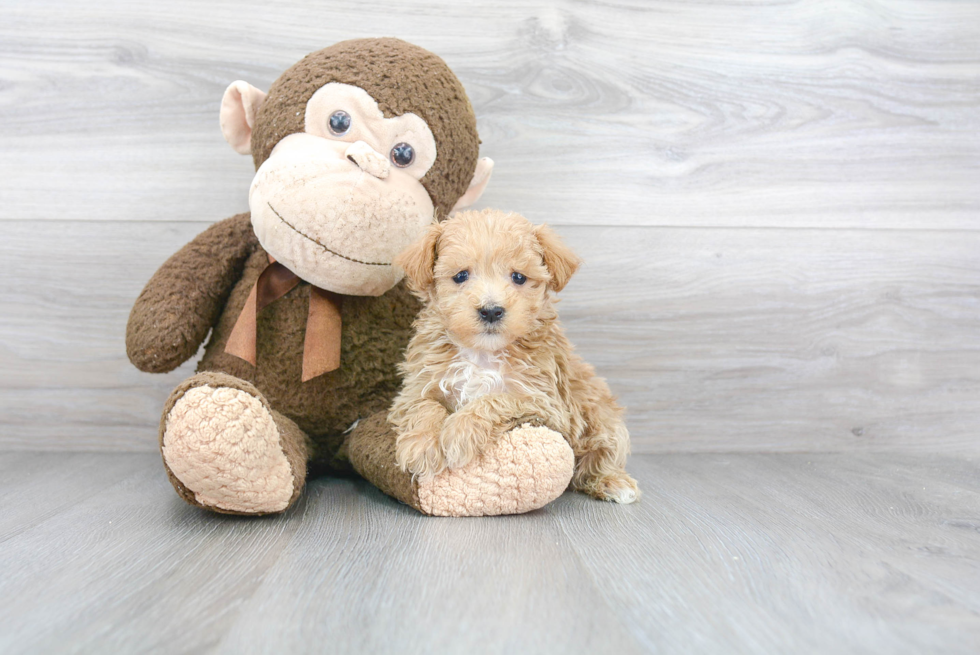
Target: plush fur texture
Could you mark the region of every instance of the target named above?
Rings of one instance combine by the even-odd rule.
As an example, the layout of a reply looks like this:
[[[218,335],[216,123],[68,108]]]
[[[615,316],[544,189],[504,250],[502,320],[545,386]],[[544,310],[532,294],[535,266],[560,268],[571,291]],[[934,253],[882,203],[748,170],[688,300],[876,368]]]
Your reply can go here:
[[[287,507],[296,483],[281,442],[279,429],[271,413],[258,398],[244,391],[224,386],[204,385],[188,390],[167,415],[162,452],[167,467],[195,493],[195,499],[204,504],[227,510],[260,513],[281,511]],[[245,478],[239,474],[241,469],[248,469],[252,474]]]
[[[160,445],[167,473],[178,494],[191,504],[226,513],[255,514],[285,510],[297,500],[308,472],[353,473],[349,458],[359,462],[358,471],[385,490],[420,508],[416,486],[401,470],[394,478],[394,434],[384,418],[401,381],[397,369],[420,305],[402,283],[377,297],[346,296],[341,299],[341,367],[303,383],[301,373],[311,286],[304,281],[257,314],[255,366],[225,352],[225,346],[249,294],[270,258],[255,236],[249,214],[240,214],[211,226],[167,260],[153,276],[132,307],[125,341],[130,360],[144,372],[169,372],[194,355],[207,338],[197,374],[176,388],[166,403],[160,425]],[[438,147],[437,158],[422,180],[438,216],[444,216],[466,191],[476,166],[479,145],[473,112],[462,86],[440,58],[419,48],[392,38],[344,42],[308,56],[283,74],[266,95],[241,87],[252,99],[243,106],[242,133],[231,139],[242,147],[248,139],[257,169],[281,139],[302,131],[305,103],[319,87],[331,81],[359,86],[373,96],[387,117],[413,112],[428,123]],[[248,113],[261,100],[255,116]]]
[[[411,288],[424,303],[402,369],[405,381],[388,417],[399,433],[395,456],[400,467],[426,481],[448,469],[462,469],[488,451],[505,433],[527,420],[537,421],[566,437],[575,454],[574,488],[598,498],[627,503],[639,498],[639,489],[624,468],[629,450],[629,437],[617,404],[604,381],[575,354],[558,321],[553,293],[561,290],[578,266],[578,260],[547,226],[535,226],[517,214],[488,210],[460,213],[443,223],[432,226],[425,237],[396,260],[406,271]]]
[[[241,277],[246,260],[257,250],[258,244],[251,227],[249,214],[245,213],[214,224],[168,259],[147,283],[131,310],[126,332],[126,349],[131,362],[141,370],[154,373],[169,372],[194,355],[218,320],[230,293]]]
[[[268,256],[253,238],[247,213],[213,225],[164,263],[147,285],[132,309],[127,334],[127,345],[131,360],[144,371],[161,372],[170,371],[195,353],[212,325],[214,329],[197,370],[221,372],[255,385],[272,406],[293,421],[316,442],[312,455],[322,464],[330,462],[349,427],[359,419],[387,409],[401,382],[395,367],[411,335],[411,325],[420,306],[402,284],[380,297],[345,297],[342,304],[341,368],[304,383],[300,382],[310,286],[304,282],[260,312],[257,322],[256,367],[224,351],[230,333],[258,276],[268,264]]]
[[[359,423],[356,429],[352,431],[347,441],[347,455],[354,469],[384,493],[401,501],[423,512],[419,499],[417,481],[400,469],[395,464],[395,434],[386,419],[386,413],[377,413]]]
[[[409,337],[411,325],[419,306],[402,284],[379,297],[345,296],[340,304],[341,322],[341,355],[339,369],[300,383],[311,285],[302,282],[283,297],[268,306],[257,315],[256,367],[224,351],[227,340],[255,282],[268,263],[268,255],[258,246],[244,266],[242,276],[231,293],[199,366],[199,370],[222,371],[253,383],[263,392],[273,406],[296,422],[310,436],[343,433],[357,420],[387,407],[400,382],[392,364],[399,360]]]
[[[545,427],[524,424],[505,433],[489,447],[484,456],[459,469],[447,471],[417,483],[420,508],[425,513],[441,516],[492,516],[523,513],[542,507],[559,497],[568,486],[574,472],[574,454],[561,435]]]
[[[461,83],[441,58],[419,47],[394,38],[346,40],[309,55],[293,66],[271,86],[267,98],[259,110],[251,146],[256,169],[263,163],[277,143],[287,135],[304,131],[305,106],[313,93],[327,83],[337,82],[361,88],[374,98],[387,118],[412,112],[426,121],[435,138],[437,151],[437,160],[421,181],[433,200],[439,218],[445,217],[473,178],[479,151],[475,114]],[[461,111],[446,111],[447,107],[460,107]]]
[[[166,472],[176,491],[188,503],[222,513],[252,515],[279,512],[292,504],[299,497],[305,481],[312,443],[294,422],[272,409],[262,394],[251,384],[226,374],[205,372],[192,376],[173,391],[165,405],[159,432],[159,442]],[[218,437],[238,443],[241,448],[212,448],[201,444]],[[198,414],[200,430],[186,420],[190,414]],[[267,420],[270,416],[278,432],[268,429]],[[237,405],[248,405],[249,412],[235,411]],[[255,467],[256,451],[260,451],[261,466]],[[288,477],[282,469],[282,456],[288,465]],[[187,466],[201,458],[203,466]],[[266,429],[256,430],[256,423],[263,423]],[[279,455],[268,446],[279,446]],[[235,474],[247,468],[249,475]],[[222,395],[232,397],[230,403]]]
[[[574,470],[574,453],[561,435],[544,427],[524,424],[506,433],[479,459],[460,469],[448,470],[424,480],[404,471],[395,464],[396,434],[381,414],[364,420],[351,435],[347,443],[352,465],[383,492],[429,515],[442,516],[486,516],[522,513],[540,508],[557,498],[568,486]]]

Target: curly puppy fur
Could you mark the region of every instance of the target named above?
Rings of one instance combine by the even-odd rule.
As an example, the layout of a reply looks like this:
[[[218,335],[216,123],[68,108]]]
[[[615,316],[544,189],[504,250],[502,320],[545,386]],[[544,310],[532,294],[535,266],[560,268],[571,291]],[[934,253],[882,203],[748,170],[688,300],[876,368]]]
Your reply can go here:
[[[405,381],[388,417],[397,430],[396,459],[399,466],[424,480],[448,468],[460,468],[479,456],[506,431],[525,423],[544,425],[564,435],[576,455],[572,487],[600,499],[628,503],[639,499],[637,484],[624,469],[629,450],[629,436],[619,407],[604,380],[596,376],[593,368],[576,356],[558,321],[554,298],[577,269],[579,260],[546,225],[534,226],[521,215],[491,210],[462,212],[443,223],[432,225],[422,239],[400,255],[395,263],[404,269],[410,289],[424,302],[401,370]]]

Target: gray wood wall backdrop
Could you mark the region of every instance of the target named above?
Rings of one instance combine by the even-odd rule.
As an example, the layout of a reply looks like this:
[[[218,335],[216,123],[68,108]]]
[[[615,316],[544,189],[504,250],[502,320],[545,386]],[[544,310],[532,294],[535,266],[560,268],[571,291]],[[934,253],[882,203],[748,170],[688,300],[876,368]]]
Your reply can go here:
[[[162,377],[139,373],[124,357],[123,334],[130,305],[156,266],[209,223],[245,209],[252,165],[224,144],[216,119],[224,86],[239,77],[264,88],[301,55],[347,37],[395,35],[440,53],[463,80],[477,111],[484,152],[498,162],[484,205],[520,211],[535,221],[554,224],[588,262],[564,294],[563,313],[571,337],[627,403],[636,452],[885,450],[966,452],[979,449],[980,401],[980,2],[897,0],[780,1],[554,0],[315,2],[3,1],[0,14],[0,448],[152,450],[162,401],[193,366]]]

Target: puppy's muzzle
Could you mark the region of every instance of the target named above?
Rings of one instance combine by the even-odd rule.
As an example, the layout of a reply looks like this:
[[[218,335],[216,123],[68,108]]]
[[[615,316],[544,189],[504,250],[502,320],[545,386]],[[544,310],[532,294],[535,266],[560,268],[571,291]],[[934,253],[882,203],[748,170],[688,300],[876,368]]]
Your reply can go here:
[[[489,325],[495,324],[503,318],[505,311],[503,307],[497,306],[484,306],[477,310],[480,317],[480,320]]]

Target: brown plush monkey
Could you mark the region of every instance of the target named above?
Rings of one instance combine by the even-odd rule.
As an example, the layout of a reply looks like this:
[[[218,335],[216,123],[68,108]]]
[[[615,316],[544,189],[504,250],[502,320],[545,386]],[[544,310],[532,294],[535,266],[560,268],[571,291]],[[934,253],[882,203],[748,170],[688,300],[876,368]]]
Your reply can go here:
[[[169,372],[194,355],[210,333],[198,371],[170,395],[161,420],[160,446],[168,476],[181,497],[191,504],[230,514],[280,513],[297,500],[309,471],[344,473],[354,468],[384,491],[430,514],[487,514],[526,511],[547,503],[566,485],[567,447],[539,428],[521,428],[474,470],[451,472],[435,488],[423,489],[394,466],[394,437],[384,417],[399,384],[395,365],[400,361],[418,305],[400,282],[403,274],[390,262],[429,225],[479,198],[489,178],[492,161],[478,158],[479,143],[474,114],[461,83],[438,56],[394,38],[345,41],[307,56],[284,73],[266,94],[242,81],[227,89],[221,107],[221,131],[238,152],[252,155],[257,169],[249,194],[250,212],[215,223],[165,262],[148,283],[132,309],[127,330],[127,352],[134,365],[147,372]],[[535,479],[501,476],[500,472],[535,470]]]

